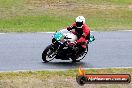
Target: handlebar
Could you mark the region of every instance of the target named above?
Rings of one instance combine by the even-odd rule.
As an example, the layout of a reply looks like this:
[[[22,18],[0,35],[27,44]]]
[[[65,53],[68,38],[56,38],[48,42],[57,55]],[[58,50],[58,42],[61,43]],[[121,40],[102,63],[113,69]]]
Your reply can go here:
[[[73,38],[69,38],[65,36],[64,39],[71,39]]]

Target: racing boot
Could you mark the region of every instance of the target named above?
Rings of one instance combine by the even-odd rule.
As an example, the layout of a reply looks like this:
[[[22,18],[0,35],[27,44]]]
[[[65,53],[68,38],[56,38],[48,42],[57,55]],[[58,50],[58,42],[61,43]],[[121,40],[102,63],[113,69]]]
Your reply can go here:
[[[86,49],[82,47],[78,47],[78,50],[75,51],[75,53],[72,58],[73,62],[77,62],[81,60],[77,60],[85,51]]]

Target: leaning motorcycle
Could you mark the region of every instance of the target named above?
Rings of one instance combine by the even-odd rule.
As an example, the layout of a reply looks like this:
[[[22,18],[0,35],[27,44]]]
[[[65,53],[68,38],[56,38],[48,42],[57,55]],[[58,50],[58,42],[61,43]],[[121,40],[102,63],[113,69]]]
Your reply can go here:
[[[75,46],[74,43],[77,39],[77,36],[75,35],[71,32],[65,29],[63,29],[55,33],[54,34],[52,40],[52,44],[48,45],[44,50],[42,54],[42,60],[45,62],[49,62],[53,60],[54,59],[68,60],[72,60],[74,62],[78,62],[84,58],[88,52],[88,43],[93,41],[95,40],[94,36],[90,36],[90,40],[88,41],[87,42],[86,48],[84,52],[79,55],[79,57],[75,58],[76,51],[77,52],[78,52],[76,44]],[[72,44],[74,45],[71,45]]]

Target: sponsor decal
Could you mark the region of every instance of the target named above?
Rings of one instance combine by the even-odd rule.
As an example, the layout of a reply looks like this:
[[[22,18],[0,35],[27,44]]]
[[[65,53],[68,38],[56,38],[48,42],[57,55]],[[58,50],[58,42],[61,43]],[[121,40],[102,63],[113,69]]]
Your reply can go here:
[[[131,81],[131,76],[128,74],[85,74],[85,71],[82,67],[81,65],[78,70],[78,73],[76,77],[76,80],[79,85],[90,84],[118,84],[116,83],[120,84],[125,83],[130,83]]]

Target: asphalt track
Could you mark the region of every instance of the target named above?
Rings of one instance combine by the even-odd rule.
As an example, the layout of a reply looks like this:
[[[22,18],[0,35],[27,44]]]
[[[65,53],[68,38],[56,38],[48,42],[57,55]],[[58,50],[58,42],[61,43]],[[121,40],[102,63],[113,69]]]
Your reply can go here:
[[[86,68],[102,68],[121,67],[132,67],[132,32],[130,31],[120,31],[116,32],[93,32],[92,34],[95,36],[96,40],[90,44],[89,45],[89,51],[85,58],[82,61],[78,63],[71,63],[70,61],[54,60],[52,62],[48,63],[43,63],[41,56],[42,52],[47,45],[51,43],[52,33],[10,33],[0,34],[0,71],[8,71],[27,70],[33,70],[60,69],[68,69],[77,68],[81,65]]]

